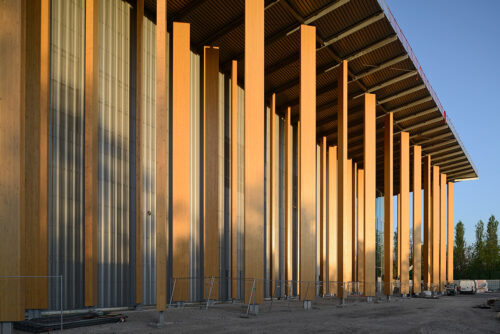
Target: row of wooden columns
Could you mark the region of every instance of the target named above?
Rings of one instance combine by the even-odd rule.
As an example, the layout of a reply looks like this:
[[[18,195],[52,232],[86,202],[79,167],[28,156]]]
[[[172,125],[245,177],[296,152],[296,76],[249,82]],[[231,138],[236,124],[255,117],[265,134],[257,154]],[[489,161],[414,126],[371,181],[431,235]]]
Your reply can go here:
[[[327,282],[339,282],[329,291],[343,297],[349,281],[362,282],[360,289],[367,296],[375,296],[375,210],[376,102],[374,94],[364,94],[364,157],[362,170],[348,156],[348,126],[347,61],[340,63],[338,81],[338,146],[329,146],[325,138],[321,138],[320,231],[316,230],[316,28],[302,24],[300,31],[300,119],[297,125],[298,234],[292,236],[292,135],[291,108],[285,113],[285,278],[292,280],[293,237],[298,245],[297,262],[300,298],[312,301],[314,294],[316,253],[315,244],[316,233],[320,233],[320,278],[324,282],[322,292],[327,293]],[[49,25],[50,11],[49,0],[29,2],[27,14],[36,19],[27,32],[39,47],[25,69],[21,63],[26,55],[22,34],[26,21],[23,2],[9,1],[2,5],[3,16],[2,27],[7,30],[1,50],[9,50],[4,73],[15,81],[2,81],[2,108],[6,110],[22,109],[21,115],[14,113],[1,113],[1,140],[0,155],[16,167],[1,171],[2,196],[1,221],[12,221],[5,230],[7,243],[0,243],[2,273],[47,275],[48,270],[47,249],[48,171],[47,166],[48,150]],[[156,269],[156,292],[157,308],[162,311],[167,303],[167,255],[172,251],[172,277],[177,279],[173,300],[189,300],[191,195],[190,180],[190,25],[174,22],[172,32],[172,116],[169,122],[169,79],[167,17],[167,0],[158,0],[156,23]],[[246,302],[252,294],[258,304],[264,297],[264,96],[264,0],[245,0],[245,80],[244,125],[245,129],[244,200],[244,294]],[[85,306],[97,306],[98,156],[98,0],[87,0],[85,16]],[[219,265],[219,203],[218,100],[219,50],[215,47],[204,47],[204,148],[204,275],[217,277]],[[430,157],[426,156],[424,162],[424,282],[441,288],[444,282],[452,279],[453,183],[446,183],[446,175],[439,173],[439,167],[431,165]],[[402,293],[408,293],[410,145],[408,133],[401,132],[400,182],[401,212],[399,218]],[[388,113],[385,122],[385,182],[385,293],[392,294],[393,115]],[[237,64],[233,61],[231,93],[231,155],[232,292],[236,299],[237,255],[237,145]],[[22,318],[24,308],[47,308],[48,292],[35,286],[26,288],[27,300],[16,307],[0,304],[0,320]],[[136,303],[142,303],[142,235],[141,194],[137,191]],[[420,273],[420,196],[413,196],[414,274]],[[137,183],[142,184],[140,164],[142,75],[137,75],[136,109],[137,113],[136,131]],[[272,193],[272,279],[277,280],[278,250],[277,209],[276,192]],[[138,0],[137,5],[137,71],[142,70],[142,32],[144,1]],[[420,194],[421,148],[414,145],[413,188]],[[2,282],[2,289],[17,298],[24,293],[21,286],[7,287]],[[39,149],[24,153],[24,140],[40,144]],[[275,136],[275,100],[272,96],[271,136]],[[24,107],[36,110],[34,119],[24,117]],[[30,220],[24,217],[24,205],[34,206],[35,210],[27,210]],[[172,240],[168,238],[169,215],[172,220]],[[271,138],[271,158],[278,148]],[[31,103],[23,96],[24,91],[38,103]],[[38,263],[39,267],[22,262],[24,258]],[[416,277],[414,293],[420,288]],[[26,81],[25,74],[37,79]],[[271,182],[275,182],[277,175],[271,174]],[[24,138],[25,126],[31,128]],[[218,295],[216,283],[212,295]],[[174,157],[169,168],[169,155]],[[8,262],[4,255],[12,253]]]

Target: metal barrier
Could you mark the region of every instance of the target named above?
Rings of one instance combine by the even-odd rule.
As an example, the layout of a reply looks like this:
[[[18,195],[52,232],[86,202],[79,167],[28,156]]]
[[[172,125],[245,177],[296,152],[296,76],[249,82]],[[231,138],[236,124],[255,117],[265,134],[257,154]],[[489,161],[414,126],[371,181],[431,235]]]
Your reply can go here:
[[[47,276],[0,276],[0,281],[8,287],[8,286],[12,284],[26,286],[30,284],[33,285],[38,285],[41,283],[38,281],[42,280],[42,282],[46,280],[54,280],[59,281],[60,295],[60,329],[62,332],[64,328],[63,323],[64,319],[63,310],[63,296],[64,292],[63,287],[63,281],[64,279],[62,275],[51,275]],[[18,300],[12,301],[8,301],[2,300],[3,304],[12,305],[20,302]],[[6,298],[4,294],[4,296],[0,296],[0,299]],[[49,285],[47,281],[47,289]]]

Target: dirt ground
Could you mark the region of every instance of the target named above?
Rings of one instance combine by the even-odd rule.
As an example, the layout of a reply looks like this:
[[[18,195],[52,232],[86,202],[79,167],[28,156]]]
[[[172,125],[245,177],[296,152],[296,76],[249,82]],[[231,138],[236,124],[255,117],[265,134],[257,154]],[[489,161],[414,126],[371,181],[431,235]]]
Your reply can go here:
[[[389,302],[382,300],[370,303],[359,300],[350,301],[345,307],[339,307],[337,299],[318,299],[310,310],[304,310],[300,301],[282,301],[266,302],[260,306],[259,315],[242,318],[241,314],[246,310],[246,306],[239,304],[216,304],[206,310],[204,306],[186,306],[182,308],[171,308],[165,311],[166,325],[160,329],[153,327],[158,318],[158,313],[151,309],[124,312],[128,317],[127,322],[66,330],[67,333],[231,333],[367,333],[500,333],[500,320],[496,318],[497,313],[490,309],[473,308],[473,306],[484,303],[489,298],[500,297],[500,292],[474,295],[443,296],[438,299],[408,298],[409,299],[394,298]]]

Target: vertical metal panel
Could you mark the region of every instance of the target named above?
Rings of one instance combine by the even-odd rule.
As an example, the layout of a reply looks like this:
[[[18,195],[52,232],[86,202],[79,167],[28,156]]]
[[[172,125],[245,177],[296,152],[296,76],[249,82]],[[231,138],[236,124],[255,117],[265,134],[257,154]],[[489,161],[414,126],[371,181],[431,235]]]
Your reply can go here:
[[[84,196],[84,220],[85,236],[84,240],[85,258],[84,266],[85,270],[85,306],[94,306],[98,304],[98,274],[99,238],[98,234],[99,222],[99,133],[99,92],[98,88],[99,78],[99,4],[97,0],[86,0],[85,5],[85,83],[84,94],[85,102],[84,125],[84,183],[85,187]]]
[[[99,1],[99,83],[99,158],[98,177],[99,183],[98,266],[98,305],[102,307],[110,307],[128,305],[130,301],[129,250],[129,150],[129,124],[130,62],[130,5],[120,0]]]
[[[49,275],[64,275],[63,298],[63,308],[68,309],[76,309],[84,307],[84,277],[83,228],[83,127],[84,105],[84,62],[85,4],[83,0],[68,1],[62,0],[51,0],[51,44],[50,53],[51,59],[50,102],[49,185]],[[49,288],[50,296],[49,308],[60,309],[60,285],[56,280],[50,280]]]
[[[141,160],[142,166],[142,215],[143,219],[142,248],[142,278],[143,304],[150,305],[155,304],[156,300],[156,198],[156,90],[156,25],[150,20],[145,18],[143,32],[143,69],[142,73],[143,77],[142,108],[143,113],[142,124],[142,148],[141,152],[142,156]]]
[[[203,228],[202,226],[203,218],[201,214],[202,200],[202,180],[201,167],[203,163],[201,147],[202,139],[202,120],[201,113],[203,100],[201,95],[202,89],[202,76],[201,57],[193,52],[189,52],[190,63],[189,72],[189,116],[190,114],[189,137],[190,141],[189,148],[190,152],[189,183],[190,190],[189,203],[190,207],[189,230],[189,274],[185,276],[186,278],[176,283],[176,291],[179,283],[189,285],[189,300],[198,300],[201,296],[201,290],[205,283],[201,277],[203,272],[202,267],[201,255],[203,244]],[[190,277],[189,282],[186,277]],[[174,159],[175,155],[170,158]]]

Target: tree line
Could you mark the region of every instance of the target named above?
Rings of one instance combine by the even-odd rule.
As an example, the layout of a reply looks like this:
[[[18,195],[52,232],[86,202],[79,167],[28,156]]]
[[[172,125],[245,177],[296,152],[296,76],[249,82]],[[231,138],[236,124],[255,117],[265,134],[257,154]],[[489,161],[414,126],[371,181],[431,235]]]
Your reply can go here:
[[[464,237],[465,231],[464,224],[460,221],[456,224],[455,231],[454,258],[454,279],[500,279],[500,245],[498,239],[498,227],[499,223],[493,214],[489,219],[486,225],[486,231],[484,222],[481,220],[475,225],[475,242],[471,245],[467,245]]]

